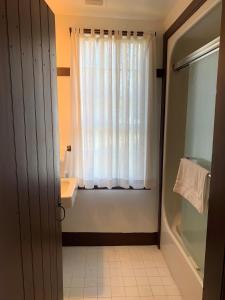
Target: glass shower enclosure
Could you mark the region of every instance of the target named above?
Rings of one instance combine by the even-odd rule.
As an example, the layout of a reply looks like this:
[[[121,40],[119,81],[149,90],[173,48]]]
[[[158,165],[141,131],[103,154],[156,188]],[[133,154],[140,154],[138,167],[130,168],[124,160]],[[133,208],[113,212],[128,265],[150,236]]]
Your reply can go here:
[[[186,120],[185,143],[185,151],[184,156],[195,159],[195,162],[210,170],[211,166],[213,140],[214,122],[217,77],[218,61],[218,51],[216,51],[189,66],[188,75],[188,85],[187,108]],[[187,250],[202,278],[204,273],[204,267],[206,240],[207,224],[207,211],[203,214],[199,214],[191,204],[183,198],[181,201],[181,208],[180,223],[177,229]]]

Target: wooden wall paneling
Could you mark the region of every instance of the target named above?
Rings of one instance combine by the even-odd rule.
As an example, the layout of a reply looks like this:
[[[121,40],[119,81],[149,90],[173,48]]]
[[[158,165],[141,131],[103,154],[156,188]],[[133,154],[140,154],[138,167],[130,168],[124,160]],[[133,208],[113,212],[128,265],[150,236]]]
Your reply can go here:
[[[2,0],[0,3],[0,38],[1,42],[0,47],[0,63],[1,67],[0,78],[0,137],[1,144],[0,151],[0,206],[1,204],[0,213],[0,287],[1,299],[9,299],[24,300],[23,268],[21,258],[22,253],[21,248],[20,215],[19,204],[17,194],[17,185],[15,147],[13,121],[13,113],[11,87],[9,60],[8,38],[8,34],[6,10],[6,1]]]
[[[41,20],[42,42],[43,71],[43,85],[44,89],[45,111],[46,117],[45,121],[46,133],[47,141],[46,139],[47,159],[47,167],[48,189],[49,216],[50,232],[50,237],[51,269],[52,291],[52,298],[53,300],[57,299],[58,289],[57,291],[58,286],[57,267],[56,263],[57,259],[56,242],[56,225],[55,202],[55,193],[54,164],[53,157],[54,153],[53,146],[53,133],[52,118],[51,95],[51,88],[50,65],[50,60],[49,37],[48,10],[47,4],[41,1]]]
[[[61,202],[60,195],[60,158],[59,143],[58,112],[57,89],[57,79],[56,56],[56,45],[55,40],[56,42],[55,29],[55,17],[51,10],[48,10],[49,30],[50,54],[51,78],[51,87],[52,105],[53,127],[53,133],[54,155],[54,160],[55,182],[55,195],[56,221],[56,233],[57,261],[58,283],[58,299],[61,300],[63,299],[63,287],[62,272],[63,274],[62,265],[62,235],[61,222],[59,221],[61,217],[61,213],[60,209],[57,205]]]
[[[42,54],[41,27],[40,2],[36,0],[31,0],[31,9],[32,31],[33,62],[34,74],[34,85],[35,97],[36,115],[38,116],[36,121],[37,131],[37,141],[38,139],[37,148],[38,162],[39,184],[40,201],[41,221],[41,234],[42,240],[43,262],[44,295],[46,300],[52,299],[51,278],[50,250],[49,233],[49,209],[48,205],[47,182],[47,169],[46,146],[45,118],[45,108],[43,90]]]
[[[28,181],[30,205],[31,237],[32,236],[33,267],[35,299],[44,299],[43,261],[42,252],[41,227],[41,218],[39,192],[39,179],[38,168],[37,145],[36,114],[35,105],[34,82],[34,72],[33,65],[32,44],[31,19],[31,13],[30,0],[19,0],[19,9],[21,41],[22,61],[22,71],[23,91],[24,111],[26,134],[27,163],[28,173]]]
[[[20,40],[20,28],[18,10],[18,0],[13,1],[7,0],[8,33],[9,35],[10,63],[12,91],[13,107],[13,111],[15,134],[16,157],[17,167],[18,189],[19,207],[20,205],[21,228],[22,256],[24,279],[24,285],[25,299],[30,300],[34,299],[34,295],[32,259],[31,229],[30,218],[30,207],[28,189],[27,159],[26,142],[26,132],[24,116],[23,89],[23,85],[21,80],[22,76]]]

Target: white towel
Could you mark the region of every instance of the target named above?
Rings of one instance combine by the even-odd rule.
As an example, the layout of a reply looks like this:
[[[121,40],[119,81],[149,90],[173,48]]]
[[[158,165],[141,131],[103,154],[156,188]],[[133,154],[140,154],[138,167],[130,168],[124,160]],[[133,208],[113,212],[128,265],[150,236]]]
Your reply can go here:
[[[173,191],[179,194],[187,200],[196,208],[199,213],[203,214],[207,210],[209,194],[209,186],[210,182],[209,177],[209,171],[190,160],[185,158],[181,158],[180,164],[175,185]]]

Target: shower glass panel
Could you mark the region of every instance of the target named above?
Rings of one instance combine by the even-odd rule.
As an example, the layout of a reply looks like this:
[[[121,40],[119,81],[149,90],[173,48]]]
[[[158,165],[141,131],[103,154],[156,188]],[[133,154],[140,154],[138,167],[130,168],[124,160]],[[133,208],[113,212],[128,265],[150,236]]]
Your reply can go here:
[[[189,74],[187,112],[185,146],[185,156],[195,158],[205,167],[210,169],[211,164],[213,140],[214,121],[216,90],[218,59],[218,51],[198,61],[190,66],[188,70]],[[182,199],[181,212],[181,220],[179,228],[180,234],[184,243],[186,248],[194,261],[197,269],[202,277],[204,273],[204,267],[206,240],[207,222],[207,213],[201,215],[184,199]]]

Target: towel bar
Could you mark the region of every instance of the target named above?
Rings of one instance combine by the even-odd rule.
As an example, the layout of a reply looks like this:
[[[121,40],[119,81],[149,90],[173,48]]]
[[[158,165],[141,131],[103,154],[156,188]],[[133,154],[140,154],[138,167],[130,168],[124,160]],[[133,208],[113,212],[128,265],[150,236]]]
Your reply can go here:
[[[193,157],[184,157],[187,159],[195,161],[198,161],[198,159]],[[211,180],[211,173],[209,173],[208,176]],[[199,165],[200,165],[200,164],[199,163]]]

